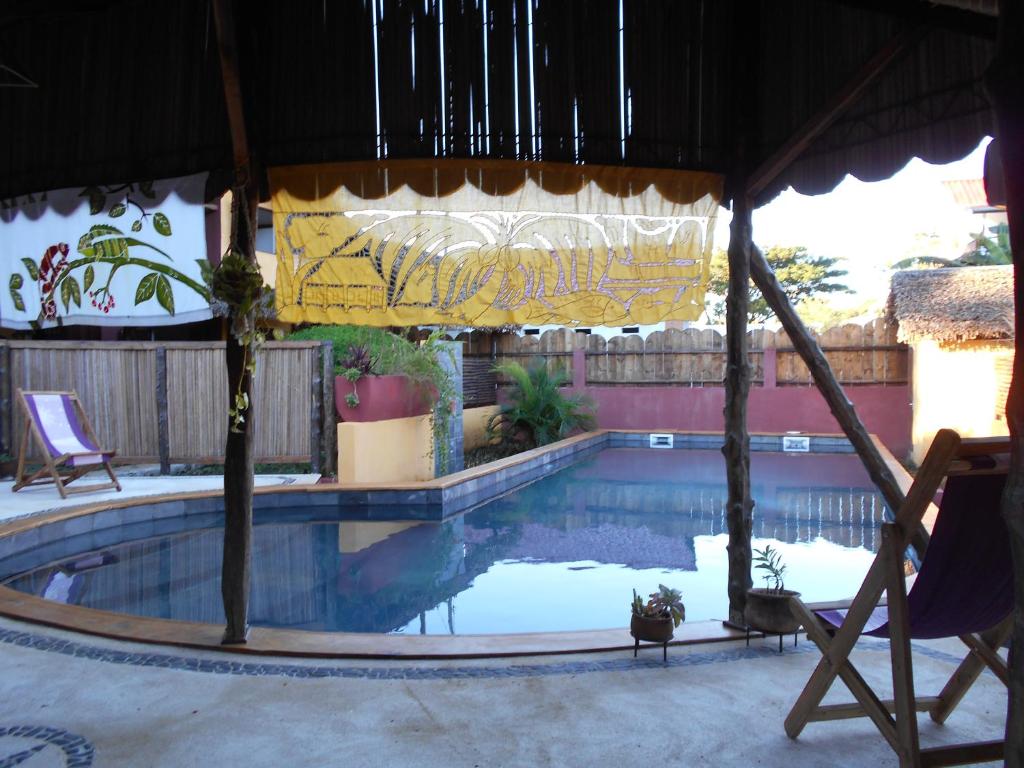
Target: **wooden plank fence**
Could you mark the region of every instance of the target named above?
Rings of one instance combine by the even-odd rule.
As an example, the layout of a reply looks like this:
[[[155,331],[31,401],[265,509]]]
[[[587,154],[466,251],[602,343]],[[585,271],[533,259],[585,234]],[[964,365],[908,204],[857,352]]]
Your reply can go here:
[[[643,338],[637,334],[624,334],[607,339],[596,334],[581,334],[568,329],[550,330],[541,335],[523,336],[505,334],[494,337],[490,354],[482,350],[466,355],[467,360],[486,360],[497,364],[513,361],[526,365],[532,360],[542,360],[551,372],[564,371],[571,379],[574,353],[581,349],[585,362],[585,382],[587,386],[653,386],[722,387],[726,356],[724,335],[712,329],[693,329],[656,331]],[[907,347],[896,340],[896,326],[879,319],[864,325],[849,324],[826,330],[816,336],[838,379],[843,385],[906,385],[909,379]],[[756,329],[748,332],[749,358],[754,386],[814,386],[809,373],[783,331]],[[481,364],[474,387],[482,391],[488,387],[485,367]],[[500,386],[508,383],[499,379],[496,383]]]
[[[223,342],[108,342],[0,341],[0,452],[15,453],[24,420],[15,403],[15,390],[76,390],[101,442],[118,450],[118,460],[129,463],[160,463],[165,472],[171,463],[218,463],[222,461],[227,430],[228,394]],[[257,463],[310,462],[314,472],[328,472],[333,466],[335,432],[334,423],[332,352],[330,343],[314,342],[266,342],[258,354],[254,398],[255,402],[254,451]]]

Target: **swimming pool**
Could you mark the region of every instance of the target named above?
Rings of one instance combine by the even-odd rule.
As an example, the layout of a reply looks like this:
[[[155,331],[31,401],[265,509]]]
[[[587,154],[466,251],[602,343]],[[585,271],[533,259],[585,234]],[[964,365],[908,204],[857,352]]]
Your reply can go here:
[[[682,590],[689,621],[726,616],[725,459],[712,450],[665,450],[618,447],[601,450],[532,483],[443,521],[353,519],[346,510],[303,506],[259,509],[254,533],[251,620],[257,626],[311,630],[415,634],[505,633],[596,629],[625,626],[633,587],[645,595],[662,582]],[[866,573],[878,544],[885,509],[856,456],[754,452],[751,457],[755,548],[768,542],[782,551],[789,566],[787,585],[812,600],[851,596]],[[128,525],[115,529],[118,538],[57,562],[38,563],[4,580],[4,586],[59,602],[139,616],[220,624],[223,618],[219,588],[222,532],[217,512],[163,519],[160,535]]]

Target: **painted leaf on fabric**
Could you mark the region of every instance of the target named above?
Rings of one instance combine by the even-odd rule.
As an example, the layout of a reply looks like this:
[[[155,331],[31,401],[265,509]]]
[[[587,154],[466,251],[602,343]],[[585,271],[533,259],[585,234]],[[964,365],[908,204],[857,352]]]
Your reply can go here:
[[[60,290],[60,298],[66,312],[68,311],[71,301],[71,280],[65,280],[61,283]]]
[[[88,197],[90,208],[90,214],[95,215],[101,212],[105,206],[106,196],[98,187],[87,187],[78,195],[81,197]]]
[[[143,277],[140,281],[135,296],[135,306],[152,298],[156,290],[157,279],[159,276],[156,272],[151,272]]]
[[[25,311],[25,305],[19,291],[13,288],[11,288],[10,292],[13,304],[16,310],[21,311]]]
[[[9,282],[9,286],[11,290],[15,290],[20,289],[23,285],[23,277],[18,273],[12,273]]]
[[[174,302],[172,286],[168,278],[163,275],[158,275],[156,282],[156,295],[158,303],[170,314],[174,316]]]
[[[77,307],[81,307],[81,293],[79,285],[77,281],[74,277],[69,277],[64,280],[64,285],[69,286],[69,291],[71,299]]]
[[[116,218],[122,216],[126,212],[127,208],[124,203],[119,203],[113,206],[112,206],[109,212],[109,216],[112,218]]]
[[[153,217],[153,223],[154,227],[158,233],[164,236],[169,236],[172,234],[170,220],[161,212],[156,212]]]
[[[132,223],[131,230],[134,232],[140,232],[142,229],[142,220],[140,219]]]
[[[39,278],[39,272],[38,267],[34,261],[30,258],[24,257],[26,258],[22,258],[22,262],[25,266],[31,279],[36,282]]]
[[[89,265],[85,270],[83,280],[83,290],[87,292],[93,284],[95,276],[95,271],[92,265]]]

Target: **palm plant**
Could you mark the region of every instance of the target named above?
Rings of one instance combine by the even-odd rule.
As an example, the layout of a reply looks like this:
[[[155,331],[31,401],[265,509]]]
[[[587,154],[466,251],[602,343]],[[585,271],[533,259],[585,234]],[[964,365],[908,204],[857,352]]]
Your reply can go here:
[[[534,446],[542,446],[566,437],[576,430],[589,430],[595,426],[594,405],[588,397],[578,394],[564,395],[560,388],[569,382],[569,376],[563,372],[550,373],[543,362],[535,363],[527,369],[516,362],[496,366],[494,372],[511,380],[513,384],[507,394],[507,401],[488,423],[488,433],[503,440],[518,440],[528,442]]]

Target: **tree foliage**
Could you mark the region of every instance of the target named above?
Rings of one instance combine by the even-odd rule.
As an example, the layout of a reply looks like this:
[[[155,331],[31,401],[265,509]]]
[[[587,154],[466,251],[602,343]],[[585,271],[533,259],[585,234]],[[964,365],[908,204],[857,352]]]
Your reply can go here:
[[[765,251],[765,258],[773,270],[784,292],[795,307],[807,299],[833,293],[852,293],[851,289],[839,281],[848,271],[834,267],[840,259],[812,255],[802,246],[772,246]],[[709,321],[719,323],[725,319],[725,296],[727,292],[729,271],[727,252],[719,248],[713,254],[710,266],[709,291],[721,299],[708,302],[707,309]],[[748,288],[749,302],[748,323],[762,323],[775,315],[758,289],[751,283]]]

